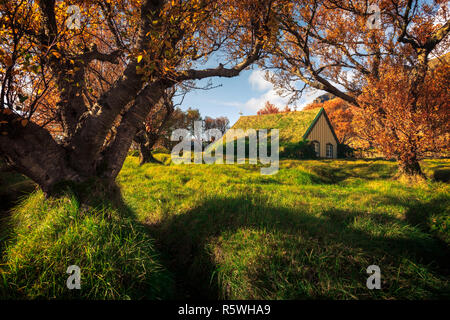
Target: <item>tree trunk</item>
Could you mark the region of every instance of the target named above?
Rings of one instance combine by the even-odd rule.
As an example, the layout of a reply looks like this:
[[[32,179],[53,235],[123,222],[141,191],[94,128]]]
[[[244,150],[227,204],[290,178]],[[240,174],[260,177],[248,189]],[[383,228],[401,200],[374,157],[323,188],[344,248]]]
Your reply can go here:
[[[419,176],[424,177],[424,175],[422,171],[418,160],[416,156],[412,156],[406,156],[400,157],[398,161],[399,163],[399,172],[401,175],[410,176]]]
[[[148,163],[160,163],[160,161],[159,161],[153,157],[151,150],[152,149],[148,147],[140,144],[139,146],[140,160],[140,165],[142,165]]]
[[[147,132],[143,128],[136,136],[134,140],[138,145],[139,149],[140,159],[140,165],[142,165],[146,163],[159,163],[161,162],[154,158],[152,154],[152,150],[157,141],[159,137],[158,135],[152,134]]]
[[[0,121],[7,122],[8,126],[1,130],[4,130],[0,136],[0,152],[11,167],[17,171],[27,176],[39,185],[46,194],[51,194],[54,190],[55,185],[64,181],[69,181],[80,182],[83,178],[78,172],[74,170],[68,165],[67,152],[61,145],[58,145],[48,132],[39,126],[31,122],[21,124],[22,118],[14,114],[6,114],[0,110]]]

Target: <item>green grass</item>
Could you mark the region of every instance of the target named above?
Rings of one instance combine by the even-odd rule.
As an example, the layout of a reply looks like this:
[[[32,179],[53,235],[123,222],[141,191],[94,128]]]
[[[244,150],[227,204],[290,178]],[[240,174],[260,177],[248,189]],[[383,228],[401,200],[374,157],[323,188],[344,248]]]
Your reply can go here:
[[[295,143],[303,140],[303,136],[319,112],[319,108],[314,110],[300,111],[254,116],[243,116],[233,125],[232,129],[241,129],[246,130],[255,128],[258,129],[279,129],[279,134],[280,144],[288,142],[293,142]]]
[[[241,116],[231,129],[243,129],[241,133],[235,132],[236,137],[230,137],[230,130],[220,139],[208,147],[209,150],[213,150],[220,145],[226,147],[227,138],[243,143],[248,153],[249,145],[248,139],[246,136],[246,131],[250,129],[254,129],[258,130],[263,129],[267,129],[268,147],[270,151],[272,129],[279,129],[279,141],[281,154],[288,145],[293,146],[302,141],[304,141],[303,137],[306,132],[319,112],[319,108],[313,110],[286,112],[282,113],[251,116]],[[224,147],[224,154],[226,152]]]
[[[28,179],[24,176],[2,167],[1,162],[0,165],[0,215],[14,204],[17,200],[19,198],[35,189],[35,185]]]
[[[69,196],[56,200],[45,200],[40,192],[35,192],[15,208],[9,221],[12,230],[3,257],[1,292],[6,295],[29,297],[71,297],[63,287],[53,288],[56,283],[65,283],[65,269],[70,263],[85,268],[83,298],[129,298],[184,298],[188,297],[250,299],[418,299],[449,298],[449,256],[450,192],[448,184],[431,180],[413,185],[393,180],[397,167],[394,161],[340,161],[332,160],[312,161],[282,160],[278,175],[262,176],[258,165],[170,165],[167,155],[154,155],[167,165],[149,164],[140,167],[138,157],[128,157],[118,179],[124,203],[115,206],[107,202],[93,211],[84,213],[75,200]],[[382,290],[366,289],[366,267],[374,264],[380,266],[382,275]],[[422,165],[427,175],[432,177],[435,171],[450,168],[449,160],[426,160]],[[175,283],[175,293],[166,288],[171,278]]]
[[[197,165],[171,166],[146,165],[138,168],[137,159],[131,158],[126,163],[119,178],[125,201],[136,213],[139,219],[150,226],[162,250],[173,259],[171,268],[190,288],[195,287],[221,298],[252,299],[296,299],[311,298],[352,299],[356,298],[409,299],[448,297],[449,287],[448,269],[449,219],[450,196],[447,183],[425,182],[414,187],[391,179],[397,170],[395,163],[386,161],[281,161],[281,171],[275,176],[260,176],[258,166]],[[365,285],[368,276],[364,270],[371,264],[380,265],[382,272],[383,290],[369,291]],[[449,166],[449,161],[428,161],[424,163],[426,173],[435,166]]]
[[[81,206],[73,194],[67,193],[59,199],[46,199],[41,191],[35,191],[12,210],[11,216],[2,222],[8,226],[2,230],[2,237],[9,236],[3,247],[3,263],[0,267],[0,297],[4,299],[67,298],[100,299],[125,299],[136,298],[163,299],[173,295],[173,281],[169,272],[161,265],[159,256],[155,250],[153,241],[144,227],[138,223],[129,210],[123,205],[114,206],[110,201],[103,201],[97,197],[95,207]],[[81,269],[81,290],[67,290],[66,281],[69,276],[66,272],[69,265],[78,265]]]

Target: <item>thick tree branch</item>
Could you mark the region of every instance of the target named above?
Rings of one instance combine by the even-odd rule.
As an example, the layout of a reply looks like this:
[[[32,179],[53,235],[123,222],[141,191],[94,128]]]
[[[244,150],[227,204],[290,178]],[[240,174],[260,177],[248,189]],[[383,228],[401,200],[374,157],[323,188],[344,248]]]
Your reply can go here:
[[[56,143],[47,130],[12,113],[6,114],[5,111],[0,112],[0,122],[5,121],[8,125],[1,125],[0,144],[0,153],[7,159],[8,163],[18,171],[26,175],[42,187],[54,185],[55,183],[66,180],[75,181],[79,179],[78,175],[67,166],[67,156],[66,152],[61,146]],[[50,193],[52,190],[43,190]]]
[[[162,83],[155,83],[144,88],[128,111],[123,116],[120,124],[117,129],[114,140],[110,144],[105,150],[103,154],[103,163],[108,166],[104,172],[100,174],[109,179],[114,179],[119,172],[126,157],[132,142],[145,120],[152,107],[154,107],[160,100],[163,96],[166,86]]]
[[[259,43],[255,45],[255,46],[252,52],[245,60],[231,68],[225,68],[220,63],[219,67],[201,70],[190,69],[182,72],[179,76],[175,78],[177,82],[180,82],[188,80],[198,80],[210,77],[234,77],[239,75],[241,71],[242,71],[260,58],[261,48],[262,50],[262,45]]]
[[[73,166],[78,170],[85,170],[85,168],[94,168],[92,164],[98,156],[112,125],[123,109],[141,90],[144,83],[142,76],[137,73],[138,62],[134,59],[126,68],[121,78],[115,82],[113,86],[99,98],[95,107],[91,110],[83,115],[72,140],[73,149],[72,151],[77,160],[73,162]],[[146,0],[142,5],[141,9],[139,35],[135,48],[139,51],[146,49],[148,45],[148,33],[152,27],[152,16],[158,15],[165,1],[161,0]],[[94,172],[87,172],[88,176]]]

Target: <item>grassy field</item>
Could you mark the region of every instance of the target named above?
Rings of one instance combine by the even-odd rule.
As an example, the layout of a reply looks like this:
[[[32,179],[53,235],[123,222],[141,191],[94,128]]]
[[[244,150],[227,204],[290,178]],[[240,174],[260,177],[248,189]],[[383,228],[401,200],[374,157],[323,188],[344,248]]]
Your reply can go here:
[[[262,176],[258,167],[250,165],[168,165],[167,155],[155,155],[167,165],[149,164],[139,167],[137,157],[128,157],[118,179],[122,197],[116,195],[113,202],[105,200],[105,192],[92,186],[85,193],[97,200],[93,208],[84,208],[71,193],[58,200],[45,200],[40,190],[22,198],[10,214],[3,218],[2,249],[0,296],[31,298],[39,297],[132,298],[166,299],[170,298],[293,299],[416,299],[449,298],[450,189],[448,184],[429,180],[415,185],[393,180],[397,164],[386,161],[307,161],[283,160],[278,175]],[[65,270],[69,264],[78,264],[82,271],[82,290],[76,294],[65,289]],[[366,286],[368,265],[379,265],[382,276],[382,290],[368,290]],[[421,164],[430,178],[436,170],[450,170],[450,160],[427,160]]]

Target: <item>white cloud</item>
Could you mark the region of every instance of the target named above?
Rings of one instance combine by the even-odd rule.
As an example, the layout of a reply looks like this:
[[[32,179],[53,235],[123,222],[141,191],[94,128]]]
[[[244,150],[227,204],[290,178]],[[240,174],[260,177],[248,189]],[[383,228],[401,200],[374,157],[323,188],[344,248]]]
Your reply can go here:
[[[282,110],[289,102],[289,97],[282,97],[278,95],[275,89],[272,88],[259,96],[252,98],[247,101],[243,103],[235,102],[229,102],[221,103],[239,108],[244,112],[250,114],[255,114],[259,109],[263,108],[267,100]],[[306,105],[310,103],[319,96],[325,93],[325,91],[319,90],[311,90],[304,93],[302,98],[296,103],[297,107],[297,110],[302,110]],[[293,111],[293,106],[290,106]]]
[[[450,14],[450,3],[446,2],[448,3],[443,3],[438,10],[433,22],[434,25],[441,24],[445,24]]]
[[[267,91],[263,94],[258,97],[256,97],[252,98],[243,104],[243,107],[249,111],[256,111],[264,107],[264,106],[267,100],[268,101],[276,106],[280,108],[284,107],[288,102],[289,98],[287,97],[283,97],[279,96],[273,88],[273,85],[270,90]]]
[[[265,92],[257,97],[254,97],[243,103],[240,106],[243,110],[253,114],[260,109],[264,107],[266,101],[268,101],[276,106],[281,108],[285,106],[288,102],[289,98],[279,96],[274,88],[273,84],[265,79],[266,72],[262,70],[254,70],[249,76],[248,80],[253,90],[262,91]]]
[[[254,90],[263,91],[273,88],[273,86],[270,82],[265,79],[265,72],[261,70],[254,70],[250,75],[248,80],[250,84]]]
[[[210,100],[211,103],[214,103],[237,108],[246,115],[253,115],[264,106],[267,101],[282,109],[289,103],[289,96],[285,97],[279,96],[272,83],[265,80],[264,76],[265,72],[261,70],[255,70],[249,75],[248,81],[253,89],[263,93],[255,97],[253,97],[244,102],[234,101],[224,101]],[[325,91],[312,89],[305,92],[304,93],[302,98],[296,103],[297,107],[297,110],[301,110],[319,96],[325,93]],[[294,109],[292,105],[290,109]]]
[[[318,97],[326,93],[326,91],[314,89],[312,89],[304,93],[303,97],[301,99],[298,104],[299,106],[298,110],[302,110],[305,106],[311,103]]]

